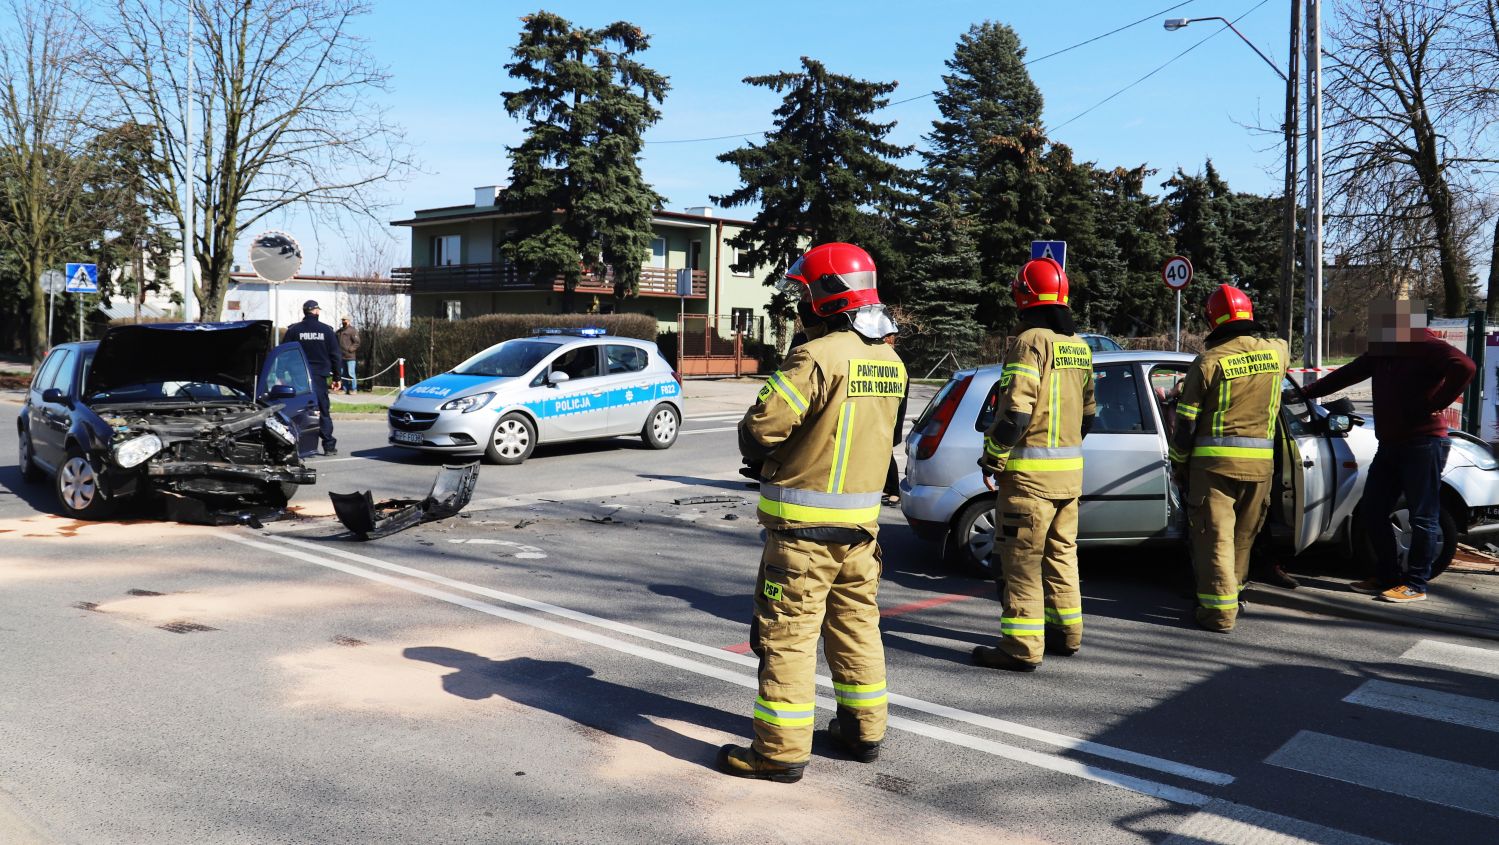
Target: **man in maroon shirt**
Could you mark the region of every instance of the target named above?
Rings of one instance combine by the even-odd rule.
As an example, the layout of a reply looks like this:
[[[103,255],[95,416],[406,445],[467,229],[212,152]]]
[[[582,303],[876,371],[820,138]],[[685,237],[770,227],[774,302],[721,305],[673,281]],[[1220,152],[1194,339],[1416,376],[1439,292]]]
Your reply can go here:
[[[1391,602],[1424,601],[1431,567],[1443,543],[1439,519],[1440,480],[1450,446],[1441,412],[1462,394],[1475,372],[1475,365],[1467,356],[1426,329],[1424,301],[1383,301],[1370,304],[1368,351],[1302,391],[1311,399],[1324,396],[1372,378],[1375,432],[1379,445],[1364,488],[1362,501],[1377,555],[1375,575],[1350,585],[1351,589]],[[1388,518],[1403,493],[1410,513],[1411,542],[1406,569],[1400,568],[1392,524]]]

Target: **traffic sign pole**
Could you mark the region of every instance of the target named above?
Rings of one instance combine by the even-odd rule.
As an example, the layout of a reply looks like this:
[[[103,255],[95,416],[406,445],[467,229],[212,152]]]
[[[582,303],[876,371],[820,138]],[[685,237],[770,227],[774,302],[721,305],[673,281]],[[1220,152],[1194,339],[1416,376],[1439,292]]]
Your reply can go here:
[[[1193,272],[1190,260],[1183,256],[1173,256],[1164,263],[1161,273],[1164,284],[1176,293],[1176,306],[1175,337],[1176,351],[1181,352],[1181,293],[1191,281]]]
[[[1181,291],[1177,289],[1176,296],[1176,309],[1175,332],[1175,351],[1181,352]]]

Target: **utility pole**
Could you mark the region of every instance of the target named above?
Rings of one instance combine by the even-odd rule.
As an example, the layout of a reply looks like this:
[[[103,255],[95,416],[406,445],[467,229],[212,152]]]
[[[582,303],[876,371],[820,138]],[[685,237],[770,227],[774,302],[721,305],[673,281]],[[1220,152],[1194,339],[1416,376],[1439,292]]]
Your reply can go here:
[[[197,308],[194,265],[195,201],[195,164],[193,150],[193,89],[194,29],[195,17],[194,0],[187,0],[187,44],[185,117],[185,133],[184,137],[187,192],[186,229],[183,241],[184,259],[184,294],[183,317],[185,322],[194,322]]]
[[[1306,268],[1306,326],[1304,338],[1304,365],[1315,371],[1322,366],[1323,257],[1322,134],[1320,32],[1320,0],[1307,0],[1306,15],[1307,133],[1307,219],[1306,247],[1304,259]]]
[[[1294,286],[1296,251],[1298,182],[1297,181],[1299,62],[1301,12],[1300,0],[1291,0],[1290,29],[1284,127],[1285,159],[1284,188],[1284,210],[1279,325],[1278,335],[1290,345],[1293,336]]]

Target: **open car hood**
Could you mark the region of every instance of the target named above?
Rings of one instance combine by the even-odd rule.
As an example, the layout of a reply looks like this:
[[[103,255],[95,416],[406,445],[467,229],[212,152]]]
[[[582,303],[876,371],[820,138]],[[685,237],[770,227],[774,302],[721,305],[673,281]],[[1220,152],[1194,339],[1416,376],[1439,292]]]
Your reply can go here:
[[[91,368],[87,384],[90,393],[113,390],[137,384],[172,381],[214,383],[232,387],[253,398],[257,392],[257,382],[267,355],[273,346],[273,327],[269,320],[213,323],[172,323],[127,325],[110,329],[100,341]]]

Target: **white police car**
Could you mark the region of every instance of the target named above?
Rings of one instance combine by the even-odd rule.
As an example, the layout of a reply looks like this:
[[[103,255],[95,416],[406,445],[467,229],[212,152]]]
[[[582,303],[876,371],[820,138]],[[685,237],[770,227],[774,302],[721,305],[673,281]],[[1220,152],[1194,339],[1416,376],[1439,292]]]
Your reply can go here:
[[[390,444],[438,454],[482,455],[496,464],[519,464],[529,457],[538,442],[558,442],[636,434],[655,449],[669,448],[677,439],[683,414],[681,382],[653,342],[608,335],[601,329],[550,329],[490,347],[445,373],[407,388],[392,405],[388,416]]]

